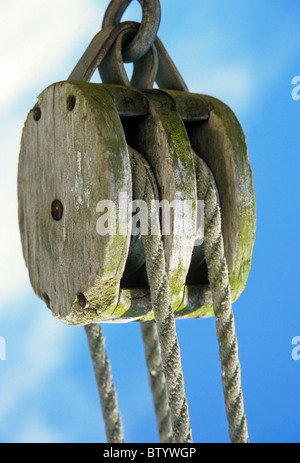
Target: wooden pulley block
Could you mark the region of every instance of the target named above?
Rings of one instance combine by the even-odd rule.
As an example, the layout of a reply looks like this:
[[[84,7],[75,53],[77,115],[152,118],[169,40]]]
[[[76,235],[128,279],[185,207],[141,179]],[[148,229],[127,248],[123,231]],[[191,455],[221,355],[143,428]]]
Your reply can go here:
[[[128,203],[134,199],[134,182],[129,153],[133,147],[139,154],[146,176],[150,179],[156,200],[174,204],[174,200],[187,200],[192,205],[191,218],[196,232],[196,211],[197,203],[196,178],[192,151],[204,159],[214,175],[219,192],[222,217],[222,228],[231,280],[233,299],[237,298],[245,286],[250,266],[255,227],[255,205],[251,173],[244,136],[239,124],[231,110],[221,102],[211,97],[183,92],[159,90],[143,91],[119,86],[66,81],[51,85],[40,95],[39,100],[27,117],[22,136],[18,175],[19,220],[24,257],[35,293],[46,302],[54,316],[66,323],[80,325],[98,321],[114,322],[152,319],[153,315],[145,267],[145,257],[140,236],[132,236],[132,216],[119,197],[121,192]],[[211,299],[202,247],[194,247],[195,235],[183,236],[174,232],[181,228],[182,215],[178,209],[170,207],[170,232],[163,235],[172,306],[177,318],[208,316],[212,314]],[[97,228],[102,215],[106,213],[103,200],[115,205],[117,212],[114,233],[101,234]]]

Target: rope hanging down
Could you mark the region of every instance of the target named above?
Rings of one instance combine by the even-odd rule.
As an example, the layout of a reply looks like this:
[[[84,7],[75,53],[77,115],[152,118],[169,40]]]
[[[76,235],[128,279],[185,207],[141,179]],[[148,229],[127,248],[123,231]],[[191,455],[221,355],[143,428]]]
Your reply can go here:
[[[149,321],[140,323],[144,349],[145,359],[148,370],[149,385],[152,393],[154,408],[156,416],[157,426],[159,437],[161,443],[173,443],[172,426],[168,401],[168,396],[166,386],[165,376],[163,372],[162,362],[159,342],[156,325],[155,321]]]
[[[99,324],[91,324],[85,326],[85,331],[87,336],[90,353],[93,364],[95,377],[99,393],[103,418],[105,425],[106,436],[109,443],[124,443],[122,425],[120,415],[118,409],[117,398],[112,379],[109,361],[105,349],[105,340]]]
[[[241,385],[240,366],[238,356],[238,350],[231,301],[231,295],[228,271],[224,252],[224,248],[221,227],[221,218],[217,188],[212,174],[209,170],[204,161],[195,155],[195,160],[197,175],[197,189],[198,199],[204,200],[205,208],[204,219],[205,241],[205,254],[208,270],[208,276],[212,293],[213,305],[216,323],[216,329],[219,346],[220,358],[222,373],[222,381],[225,400],[225,405],[227,417],[229,425],[229,434],[232,443],[247,443],[249,440],[246,420],[244,412],[243,399]]]

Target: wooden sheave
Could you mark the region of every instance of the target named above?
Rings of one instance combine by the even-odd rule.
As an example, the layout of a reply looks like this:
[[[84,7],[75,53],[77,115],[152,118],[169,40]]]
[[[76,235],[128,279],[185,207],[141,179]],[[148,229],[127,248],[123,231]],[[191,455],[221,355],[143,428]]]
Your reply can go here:
[[[233,300],[237,299],[245,286],[250,266],[255,229],[255,204],[251,172],[243,132],[233,112],[223,103],[211,97],[184,92],[159,90],[143,91],[119,86],[68,81],[53,84],[43,91],[37,103],[29,113],[23,130],[18,173],[19,220],[24,257],[34,292],[45,301],[55,317],[68,324],[83,325],[95,322],[125,322],[135,320],[152,320],[153,316],[141,240],[131,236],[132,216],[128,205],[134,198],[134,188],[128,146],[138,151],[144,158],[159,200],[186,200],[192,203],[192,217],[195,233],[184,237],[174,233],[180,227],[181,215],[174,211],[169,235],[163,236],[173,312],[176,318],[212,316],[213,311],[202,246],[194,247],[197,229],[197,181],[193,157],[193,151],[204,160],[213,173],[219,193],[222,217],[222,230]],[[96,230],[102,214],[107,212],[98,205],[104,199],[115,205],[117,213],[114,233],[102,235]]]

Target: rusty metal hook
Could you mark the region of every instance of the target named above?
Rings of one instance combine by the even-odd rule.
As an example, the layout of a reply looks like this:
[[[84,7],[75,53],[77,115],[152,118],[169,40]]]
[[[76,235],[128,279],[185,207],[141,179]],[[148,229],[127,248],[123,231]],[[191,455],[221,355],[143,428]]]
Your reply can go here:
[[[113,46],[119,35],[126,31],[138,30],[139,24],[132,22],[122,22],[115,26],[107,27],[99,32],[93,39],[69,76],[68,80],[78,80],[89,81],[95,70],[98,66],[101,75],[104,79],[104,83],[116,83],[128,85],[124,80],[126,74],[119,56],[115,61],[110,71],[105,64],[103,66],[103,61]],[[159,38],[157,36],[151,48],[155,47],[158,57],[158,66],[155,80],[159,88],[174,90],[189,91],[183,79]],[[155,62],[156,58],[148,55],[141,59],[139,63],[138,59],[133,65],[137,68],[133,75],[134,79],[131,83],[136,85],[140,88],[147,88],[151,87],[150,81],[153,77],[153,74],[147,78],[147,74],[150,64],[151,72],[155,71]],[[144,76],[141,73],[146,60],[148,65],[144,70]],[[117,71],[120,74],[114,76],[111,74]],[[118,47],[114,47],[115,51],[118,51]],[[102,72],[106,73],[103,76]],[[138,81],[134,80],[138,78]],[[119,69],[115,65],[119,67]]]
[[[123,44],[127,38],[133,35],[138,29],[138,23],[132,22],[123,22],[114,27],[123,26],[111,47],[99,61],[98,68],[103,83],[112,83],[126,86],[131,85],[137,88],[152,88],[154,81],[156,82],[159,88],[187,91],[189,91],[183,79],[159,38],[156,36],[155,40],[145,55],[134,63],[133,75],[130,84],[124,67],[123,50]]]
[[[115,42],[101,62],[99,66],[99,71],[101,76],[102,82],[122,85],[127,86],[131,85],[136,88],[152,88],[155,81],[158,67],[158,56],[155,45],[153,43],[149,50],[138,60],[134,63],[133,74],[130,82],[123,64],[123,47],[125,42],[131,40],[136,35],[138,28],[138,24],[132,23],[133,24],[120,33]]]
[[[126,45],[124,47],[122,54],[124,62],[134,62],[138,60],[147,53],[147,52],[151,47],[156,37],[160,22],[161,16],[160,0],[138,0],[142,7],[142,20],[137,33],[131,41]],[[131,0],[112,0],[108,6],[103,19],[102,26],[103,29],[117,25],[121,20],[123,13],[131,2]]]

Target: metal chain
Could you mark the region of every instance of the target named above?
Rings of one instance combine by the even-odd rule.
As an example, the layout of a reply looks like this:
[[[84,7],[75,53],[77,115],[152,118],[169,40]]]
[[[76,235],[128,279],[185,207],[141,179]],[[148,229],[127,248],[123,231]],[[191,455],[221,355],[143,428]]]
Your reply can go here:
[[[138,32],[130,42],[124,46],[123,53],[123,62],[134,62],[138,60],[147,53],[147,52],[151,47],[155,39],[160,23],[161,15],[160,0],[138,0],[142,7],[142,20]],[[103,19],[102,26],[103,29],[116,25],[119,23],[124,12],[132,0],[112,0],[108,6]]]
[[[152,88],[157,74],[158,64],[158,55],[154,43],[145,54],[138,60],[134,64],[132,77],[130,83],[123,63],[123,45],[128,38],[130,39],[136,35],[138,28],[138,23],[128,23],[128,27],[119,34],[114,44],[109,50],[99,66],[99,70],[101,77],[103,83],[117,84],[127,86],[132,86],[136,88]]]
[[[101,79],[103,83],[116,84],[127,86],[131,85],[137,88],[148,89],[152,89],[155,80],[159,88],[173,90],[188,91],[188,88],[177,68],[158,37],[155,38],[154,42],[143,57],[134,62],[133,74],[130,83],[124,67],[123,50],[123,44],[127,37],[132,37],[138,29],[139,24],[134,22],[123,22],[113,28],[112,34],[115,34],[113,41],[105,51],[97,63]],[[86,56],[82,59],[84,66],[87,61],[94,63],[92,59],[93,55],[86,52]],[[69,79],[79,76],[75,69]],[[116,29],[122,25],[122,29],[116,31]],[[80,68],[80,61],[76,67]]]

